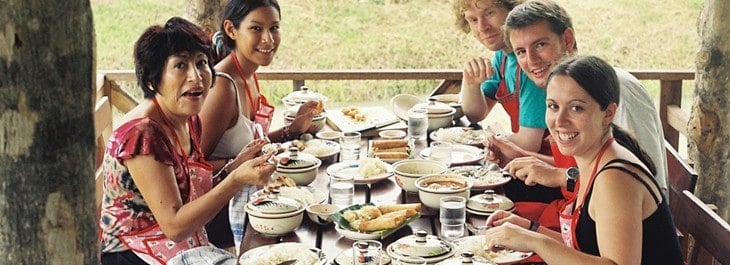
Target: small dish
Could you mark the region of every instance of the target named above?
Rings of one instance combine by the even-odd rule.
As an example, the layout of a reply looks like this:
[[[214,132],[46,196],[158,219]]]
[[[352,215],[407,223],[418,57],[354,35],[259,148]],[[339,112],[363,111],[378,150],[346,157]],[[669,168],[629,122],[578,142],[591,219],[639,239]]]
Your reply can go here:
[[[385,168],[383,173],[373,175],[365,177],[360,173],[360,169],[361,161],[359,160],[357,161],[347,161],[339,162],[329,166],[326,170],[327,174],[331,176],[337,174],[341,174],[354,176],[354,180],[355,184],[371,184],[386,179],[394,174],[393,166],[383,161]]]
[[[458,166],[463,165],[478,164],[478,162],[484,158],[484,151],[480,148],[468,145],[458,144],[453,144],[451,166]],[[427,148],[421,151],[420,156],[425,159],[428,159],[430,155],[430,148]]]
[[[307,214],[309,219],[314,222],[321,225],[325,225],[329,224],[333,222],[332,215],[338,211],[339,211],[339,207],[335,205],[331,204],[310,204],[306,209]]]
[[[382,240],[420,217],[420,213],[410,217],[397,227],[390,229],[379,230],[370,232],[363,232],[355,230],[350,227],[350,223],[343,217],[343,212],[350,210],[357,210],[368,205],[375,205],[371,203],[367,203],[365,204],[357,204],[344,208],[332,215],[335,225],[335,230],[342,236],[351,240]]]
[[[347,248],[349,249],[344,250],[337,255],[333,260],[334,265],[353,265],[353,249],[351,248]],[[384,250],[381,250],[381,254],[380,256],[381,258],[380,265],[384,265],[391,264],[391,259]]]
[[[464,176],[473,180],[474,184],[472,188],[474,190],[481,190],[492,189],[503,185],[510,181],[512,178],[504,175],[501,171],[497,170],[490,170],[481,166],[473,165],[469,165],[467,166],[457,166],[447,169],[446,173],[458,174]]]
[[[401,130],[383,130],[385,131],[380,131],[378,134],[381,138],[386,139],[401,139],[405,137],[406,136],[406,132]]]

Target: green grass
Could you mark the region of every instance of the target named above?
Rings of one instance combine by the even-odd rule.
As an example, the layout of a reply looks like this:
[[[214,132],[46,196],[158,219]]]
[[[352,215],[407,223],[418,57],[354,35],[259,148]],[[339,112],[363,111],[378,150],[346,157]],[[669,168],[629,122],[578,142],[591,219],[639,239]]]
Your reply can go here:
[[[449,0],[281,0],[283,40],[274,64],[262,69],[396,69],[413,68],[460,69],[464,61],[475,56],[492,56],[490,52],[470,36],[462,33],[454,27]],[[598,55],[616,66],[627,69],[694,69],[694,55],[699,43],[696,22],[702,6],[702,0],[611,0],[558,0],[572,16],[581,53]],[[151,24],[162,23],[171,16],[184,16],[186,1],[179,0],[167,1],[137,0],[122,1],[108,0],[92,0],[97,41],[97,69],[132,69],[131,46],[142,30]],[[398,93],[424,94],[430,91],[439,81],[424,80],[414,81],[308,81],[308,86],[338,102],[375,101],[387,99]],[[291,91],[291,82],[265,81],[262,85],[266,94],[275,102]],[[658,82],[646,82],[651,94],[658,98]],[[694,84],[685,82],[685,87],[693,88]]]

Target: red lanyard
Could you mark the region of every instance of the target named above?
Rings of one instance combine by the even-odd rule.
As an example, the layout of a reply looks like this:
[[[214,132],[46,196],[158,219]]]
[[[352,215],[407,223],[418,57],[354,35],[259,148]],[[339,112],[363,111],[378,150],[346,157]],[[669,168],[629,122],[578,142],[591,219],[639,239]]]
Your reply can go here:
[[[231,52],[230,55],[242,80],[243,80],[244,86],[247,91],[247,93],[246,94],[253,109],[252,113],[255,113],[259,108],[259,104],[253,100],[251,91],[246,80],[243,70],[236,56],[235,57],[235,52]],[[253,75],[257,91],[260,95],[260,89],[258,80],[257,75],[255,72]]]
[[[188,174],[187,159],[187,153],[184,149],[174,128],[174,127],[170,121],[166,116],[162,110],[156,98],[153,96],[153,101],[155,105],[158,112],[161,116],[166,125],[171,132],[176,144],[178,145],[180,154],[183,160],[181,163],[183,170],[183,174]],[[187,125],[187,120],[186,123]],[[192,138],[192,133],[191,136]]]

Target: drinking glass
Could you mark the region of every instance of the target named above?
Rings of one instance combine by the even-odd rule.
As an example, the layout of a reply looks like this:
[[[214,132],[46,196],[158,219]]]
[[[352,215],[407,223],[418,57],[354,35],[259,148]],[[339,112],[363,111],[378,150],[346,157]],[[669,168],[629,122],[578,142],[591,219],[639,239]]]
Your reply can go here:
[[[400,257],[396,257],[392,258],[393,265],[424,265],[428,264],[426,259],[422,257],[412,256],[398,256]]]
[[[453,147],[451,143],[439,141],[435,141],[430,144],[430,148],[429,159],[440,162],[444,164],[448,167],[452,164],[452,155]]]
[[[353,254],[353,264],[358,265],[380,265],[381,258],[382,244],[381,242],[373,240],[359,240],[354,242],[352,246]]]
[[[461,237],[464,235],[464,230],[466,211],[466,198],[458,196],[447,196],[440,198],[440,204],[439,215],[441,226],[441,238],[447,241],[452,241]]]
[[[354,188],[354,176],[347,174],[334,174],[330,176],[329,192],[331,201],[332,204],[337,206],[342,209],[349,206],[353,204]]]
[[[341,137],[340,144],[341,151],[340,152],[340,161],[357,160],[359,159],[360,150],[361,142],[361,133],[356,131],[351,132],[344,132]]]
[[[407,132],[409,138],[418,141],[425,140],[427,136],[428,122],[428,113],[427,109],[421,108],[414,108],[408,111],[408,123]]]

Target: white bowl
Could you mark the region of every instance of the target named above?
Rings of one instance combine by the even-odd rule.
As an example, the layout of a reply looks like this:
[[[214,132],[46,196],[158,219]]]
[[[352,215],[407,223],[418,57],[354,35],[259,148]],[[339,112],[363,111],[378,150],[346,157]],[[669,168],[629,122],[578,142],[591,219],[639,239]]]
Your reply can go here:
[[[418,189],[419,199],[427,207],[438,209],[440,204],[440,198],[446,196],[460,196],[469,199],[471,186],[473,186],[473,182],[468,178],[460,175],[450,174],[434,174],[421,177],[416,180],[415,185]],[[438,184],[438,188],[433,187]]]
[[[306,210],[309,219],[314,222],[321,225],[325,225],[329,224],[333,222],[332,215],[339,211],[339,207],[335,205],[331,204],[312,204],[307,207]]]
[[[325,127],[326,122],[326,113],[324,112],[319,115],[314,117],[312,121],[314,132],[317,132],[321,130]],[[285,113],[284,115],[285,121],[285,125],[289,125],[290,124],[294,121],[295,117],[295,116],[290,115],[290,113]]]
[[[429,133],[438,129],[452,127],[453,125],[454,115],[457,110],[453,109],[449,112],[441,114],[434,114],[428,113],[428,128],[427,130]]]
[[[409,159],[400,161],[393,164],[393,169],[395,173],[396,183],[404,190],[408,192],[418,192],[418,189],[415,184],[416,179],[426,175],[444,173],[447,169],[446,165],[437,161],[418,159]]]
[[[296,182],[297,186],[306,186],[313,182],[317,175],[317,171],[319,167],[322,163],[321,160],[310,154],[301,152],[298,152],[298,159],[304,159],[307,161],[311,162],[308,166],[291,168],[292,167],[286,167],[282,164],[278,164],[275,173],[277,175],[283,175],[288,177],[292,179]],[[292,155],[285,152],[276,156],[277,161],[281,161],[282,158],[291,156]]]
[[[398,94],[391,99],[390,102],[392,110],[399,118],[404,120],[408,120],[408,112],[411,108],[417,104],[425,102],[422,99],[416,96],[408,94]]]
[[[266,236],[278,236],[290,233],[299,227],[303,219],[303,213],[305,209],[303,204],[297,200],[283,197],[279,197],[277,202],[268,202],[254,207],[253,201],[246,204],[245,210],[248,215],[250,223],[254,230]],[[277,212],[278,207],[287,209]]]
[[[383,130],[385,131],[380,131],[378,134],[381,138],[386,139],[401,139],[405,137],[406,136],[406,132],[401,130]]]
[[[316,133],[316,137],[320,139],[333,141],[335,142],[339,142],[339,140],[342,135],[342,133],[337,131],[321,131]]]

